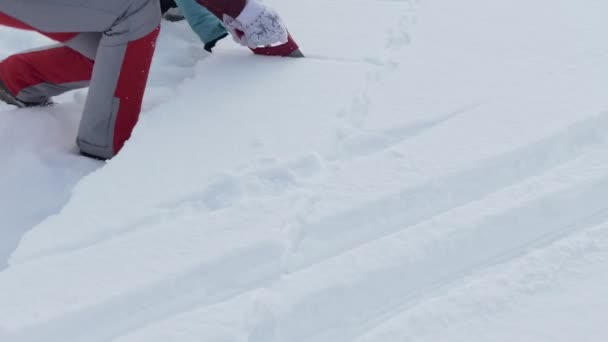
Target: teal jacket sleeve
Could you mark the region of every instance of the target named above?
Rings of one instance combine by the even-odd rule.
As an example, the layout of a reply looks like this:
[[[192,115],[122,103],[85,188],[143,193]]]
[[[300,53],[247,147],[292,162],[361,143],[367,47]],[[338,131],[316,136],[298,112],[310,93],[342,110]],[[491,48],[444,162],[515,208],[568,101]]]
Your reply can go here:
[[[226,36],[227,35],[227,31],[221,21],[204,7],[194,0],[175,0],[179,8],[180,8],[189,24],[193,30],[205,44],[217,41],[217,40]]]

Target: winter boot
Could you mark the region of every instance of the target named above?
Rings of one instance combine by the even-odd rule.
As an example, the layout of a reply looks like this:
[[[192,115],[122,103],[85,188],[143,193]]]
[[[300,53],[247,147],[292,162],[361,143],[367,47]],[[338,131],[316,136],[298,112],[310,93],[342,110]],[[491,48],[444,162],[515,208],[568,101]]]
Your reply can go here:
[[[24,103],[16,99],[5,86],[3,81],[0,78],[0,100],[8,104],[16,106],[20,108],[22,108],[26,107]]]
[[[40,107],[49,106],[53,104],[53,102],[49,100],[41,102],[26,102],[18,100],[15,96],[13,96],[4,83],[0,78],[0,100],[8,104],[16,106],[20,108],[33,107],[39,106]]]

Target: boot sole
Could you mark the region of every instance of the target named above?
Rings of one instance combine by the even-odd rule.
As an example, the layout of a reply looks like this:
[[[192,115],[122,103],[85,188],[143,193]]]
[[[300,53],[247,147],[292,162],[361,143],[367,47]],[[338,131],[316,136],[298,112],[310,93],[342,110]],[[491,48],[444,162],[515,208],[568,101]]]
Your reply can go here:
[[[9,93],[8,89],[7,89],[2,81],[0,81],[0,100],[10,105],[12,105],[16,106],[20,108],[24,108],[25,104],[17,99]]]

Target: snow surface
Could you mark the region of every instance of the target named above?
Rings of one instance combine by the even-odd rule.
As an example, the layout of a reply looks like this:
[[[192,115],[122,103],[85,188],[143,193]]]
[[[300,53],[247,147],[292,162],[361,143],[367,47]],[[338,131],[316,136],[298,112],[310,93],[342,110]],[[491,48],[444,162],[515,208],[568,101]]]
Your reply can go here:
[[[608,47],[605,43],[607,2],[595,0],[485,1],[277,0],[269,2],[281,12],[308,59],[259,58],[230,42],[222,41],[213,55],[206,54],[184,23],[164,23],[141,121],[121,154],[106,164],[77,156],[73,144],[85,91],[64,95],[53,108],[19,110],[0,104],[1,216],[0,271],[0,342],[165,342],[214,341],[221,342],[552,341],[605,341],[608,337],[608,108]],[[1,29],[0,57],[47,42],[33,34]]]

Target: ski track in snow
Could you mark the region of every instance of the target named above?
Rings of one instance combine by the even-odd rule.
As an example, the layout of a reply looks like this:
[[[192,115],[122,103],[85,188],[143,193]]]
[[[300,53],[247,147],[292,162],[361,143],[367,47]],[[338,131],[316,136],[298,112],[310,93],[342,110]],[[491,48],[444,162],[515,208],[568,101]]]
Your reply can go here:
[[[79,162],[62,186],[74,188],[71,200],[62,196],[34,220],[60,211],[28,232],[0,277],[0,340],[20,342],[57,341],[90,342],[181,341],[268,342],[497,340],[495,336],[550,341],[539,322],[537,335],[521,333],[500,319],[521,328],[526,322],[516,320],[519,307],[542,309],[542,300],[566,292],[576,308],[577,279],[598,293],[608,261],[608,136],[608,106],[602,93],[608,70],[605,51],[590,43],[577,53],[553,44],[547,28],[503,51],[502,41],[526,37],[535,23],[532,9],[520,18],[520,28],[501,30],[522,3],[490,5],[479,0],[442,4],[417,1],[360,0],[345,8],[343,1],[276,4],[311,58],[298,61],[274,61],[245,55],[237,47],[220,45],[215,56],[206,58],[184,25],[167,24],[158,47],[177,50],[158,54],[140,125],[122,154],[76,185],[77,181],[100,165],[65,156],[70,141],[61,140],[50,163]],[[563,9],[550,24],[585,15],[585,26],[573,20],[563,38],[604,27],[599,9],[570,9],[565,1],[547,1],[531,6]],[[334,102],[319,106],[308,98],[282,117],[265,111],[267,102],[281,106],[298,100],[289,91],[304,91],[323,100],[331,88]],[[327,88],[290,83],[287,90],[268,81],[269,77],[299,76],[309,83],[330,72]],[[231,101],[212,101],[226,84],[256,116],[252,123]],[[257,67],[259,79],[251,93],[250,72],[242,66],[245,58]],[[323,5],[318,27],[310,28],[303,13],[315,13]],[[476,24],[493,22],[492,36],[475,35]],[[381,38],[360,25],[366,18],[384,30]],[[72,103],[55,107],[76,113],[83,96],[77,93]],[[336,45],[338,34],[370,44]],[[33,166],[6,151],[2,153],[23,169]],[[163,146],[153,145],[160,134],[173,137]],[[38,157],[47,151],[28,145],[26,152]],[[75,114],[67,128],[60,136],[74,134]],[[347,29],[323,32],[338,20]],[[238,77],[220,70],[228,66],[242,72]],[[308,123],[298,116],[314,108]],[[485,15],[468,18],[471,7]],[[0,112],[14,125],[13,112]],[[70,169],[46,168],[53,175]],[[176,151],[159,159],[154,153]],[[13,139],[11,147],[25,143],[20,139]],[[472,19],[466,26],[457,16]],[[198,90],[207,98],[195,99]],[[201,113],[186,106],[207,109]],[[325,32],[329,39],[317,40]]]

